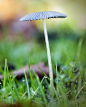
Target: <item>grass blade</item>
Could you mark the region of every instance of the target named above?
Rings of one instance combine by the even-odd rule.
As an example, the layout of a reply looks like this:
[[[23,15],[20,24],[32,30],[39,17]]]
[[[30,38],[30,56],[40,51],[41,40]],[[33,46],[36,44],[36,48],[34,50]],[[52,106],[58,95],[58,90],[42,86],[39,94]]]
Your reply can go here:
[[[42,95],[46,105],[47,103],[47,99],[46,99],[44,90],[42,85],[40,81],[38,76],[36,74],[34,70],[34,75],[35,75],[40,89]]]
[[[6,73],[7,63],[7,59],[5,59],[5,63],[4,72],[4,79],[3,84],[3,88],[5,88],[6,84]]]
[[[39,68],[41,71],[48,79],[50,81],[49,77],[47,76],[43,70],[39,67]]]
[[[35,91],[35,87],[34,84],[33,79],[30,68],[30,59],[29,62],[29,72],[31,81],[31,85]]]
[[[24,71],[25,79],[27,87],[28,96],[30,99],[30,95],[28,82],[27,77],[25,71],[24,69]]]

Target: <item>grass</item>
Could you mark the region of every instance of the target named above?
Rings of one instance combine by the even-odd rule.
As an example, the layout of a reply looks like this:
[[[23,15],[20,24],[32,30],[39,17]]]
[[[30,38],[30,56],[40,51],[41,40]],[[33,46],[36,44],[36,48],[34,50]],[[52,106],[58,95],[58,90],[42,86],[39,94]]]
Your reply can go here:
[[[85,50],[86,48],[85,37],[81,37],[77,42],[73,40],[72,42],[70,39],[61,39],[50,42],[51,53],[53,65],[53,69],[55,74],[56,74],[56,78],[54,78],[54,86],[53,88],[54,94],[53,98],[50,93],[50,78],[46,76],[46,75],[41,68],[39,68],[45,76],[41,79],[35,74],[35,70],[34,73],[35,77],[34,78],[30,70],[30,64],[35,64],[43,61],[47,63],[47,57],[45,45],[41,44],[40,45],[35,41],[36,42],[32,41],[27,43],[21,41],[20,39],[20,42],[16,41],[18,40],[9,42],[5,39],[6,40],[1,40],[0,45],[0,66],[4,65],[3,64],[5,58],[5,63],[4,70],[0,67],[0,70],[3,75],[4,75],[4,79],[1,81],[0,82],[0,106],[2,107],[3,104],[1,103],[5,103],[8,105],[15,105],[15,106],[19,104],[22,107],[26,107],[30,106],[35,107],[33,106],[42,107],[64,107],[62,106],[67,107],[85,107],[86,105],[85,98],[86,100],[86,71],[85,73],[86,67],[86,63],[85,58],[86,54]],[[29,68],[30,78],[25,72],[24,74],[25,78],[24,76],[21,80],[17,80],[16,77],[11,74],[11,76],[7,64],[9,62],[16,66],[15,70],[16,69],[17,69],[28,63]],[[60,71],[58,71],[57,66],[57,65],[61,64]],[[42,51],[41,49],[42,46]]]
[[[8,74],[7,67],[8,66],[4,66],[6,67],[6,72],[3,73],[9,77],[4,76],[3,84],[0,85],[3,85],[3,88],[0,89],[0,95],[1,101],[2,101],[8,104],[16,104],[21,101],[22,105],[26,103],[26,106],[30,105],[30,104],[34,106],[36,105],[39,106],[47,105],[47,107],[49,106],[51,107],[55,106],[55,107],[59,106],[60,107],[64,106],[66,107],[71,105],[71,107],[77,105],[77,107],[81,105],[82,103],[83,107],[85,107],[86,105],[84,98],[86,97],[85,95],[86,85],[86,83],[84,79],[83,79],[83,83],[76,84],[73,82],[77,82],[73,80],[75,77],[71,65],[68,69],[64,70],[60,73],[56,70],[55,86],[54,91],[54,97],[51,97],[50,92],[50,87],[49,80],[46,75],[45,75],[43,79],[41,81],[39,78],[35,73],[35,71],[34,70],[35,79],[34,77],[33,82],[29,81],[31,82],[31,86],[28,80],[32,80],[26,76],[26,72],[25,74],[25,78],[22,79],[24,80],[18,81],[14,76],[10,76],[10,74],[8,75]],[[81,80],[83,78],[82,75],[80,75]],[[8,65],[7,64],[7,61],[5,61],[5,65]],[[36,86],[33,84],[37,83],[37,86]],[[78,80],[77,80],[78,83],[80,81]],[[32,85],[33,86],[35,87],[33,89]],[[79,85],[80,87],[78,90]],[[31,75],[33,78],[32,74]],[[23,104],[22,102],[23,99]],[[69,74],[68,72],[69,70]],[[4,84],[5,82],[5,86]],[[71,83],[71,87],[70,85]],[[83,97],[83,101],[82,99]]]

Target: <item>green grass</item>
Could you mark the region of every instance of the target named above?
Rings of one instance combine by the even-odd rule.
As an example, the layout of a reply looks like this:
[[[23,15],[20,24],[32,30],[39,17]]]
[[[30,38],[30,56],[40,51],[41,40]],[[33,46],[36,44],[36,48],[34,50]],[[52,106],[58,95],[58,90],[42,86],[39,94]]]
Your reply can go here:
[[[35,105],[40,106],[46,105],[51,107],[56,106],[54,107],[60,106],[58,107],[66,106],[64,107],[71,106],[76,106],[76,105],[80,106],[82,103],[83,107],[85,107],[86,105],[84,98],[86,97],[85,93],[86,95],[85,89],[86,91],[86,83],[84,79],[83,78],[83,83],[79,82],[83,77],[82,78],[82,74],[80,74],[80,78],[79,79],[75,81],[74,78],[75,78],[73,69],[70,64],[69,69],[63,69],[61,73],[60,73],[56,70],[55,86],[54,91],[54,97],[51,97],[50,90],[50,84],[49,84],[47,76],[45,75],[43,79],[41,81],[39,78],[35,73],[35,71],[34,70],[35,77],[32,83],[31,80],[31,79],[26,76],[26,73],[23,74],[25,74],[25,78],[22,79],[24,80],[18,81],[14,76],[10,76],[10,74],[8,74],[7,66],[5,66],[6,72],[3,74],[8,76],[4,76],[3,84],[0,85],[3,85],[3,88],[0,89],[0,95],[1,101],[2,101],[8,104],[15,104],[19,102],[21,102],[22,105],[26,103],[27,106],[31,104],[32,103],[34,107]],[[72,82],[75,82],[77,82],[76,81],[80,83],[77,85]],[[68,84],[70,84],[70,81],[73,83],[71,83],[72,86],[70,87]],[[7,61],[5,59],[5,65],[7,65]],[[67,84],[68,85],[66,88],[66,82]],[[32,73],[31,76],[33,77]],[[35,83],[36,85],[36,86],[34,85]],[[33,85],[34,87],[34,88],[32,87]],[[31,81],[31,86],[30,84]],[[44,86],[43,84],[44,82]],[[79,90],[78,88],[79,86]],[[83,97],[83,101],[82,99]]]
[[[35,64],[43,61],[47,64],[47,55],[45,45],[41,44],[40,45],[34,40],[29,42],[25,42],[21,40],[18,43],[18,40],[15,40],[8,42],[8,40],[4,39],[0,41],[0,70],[4,77],[4,78],[0,83],[0,104],[3,102],[9,105],[13,103],[13,105],[18,103],[22,105],[24,107],[32,106],[33,107],[35,106],[40,107],[40,106],[45,107],[43,106],[52,107],[78,107],[85,107],[86,105],[85,98],[86,100],[86,62],[85,58],[86,54],[85,50],[86,48],[85,37],[81,37],[78,41],[67,39],[59,39],[54,41],[50,41],[50,47],[52,60],[54,72],[56,74],[56,78],[54,80],[54,86],[56,87],[53,87],[54,92],[54,96],[52,97],[50,93],[50,79],[46,75],[40,67],[42,73],[43,72],[45,76],[41,79],[35,74],[35,71],[33,71],[35,76],[34,78],[30,70],[30,64]],[[24,72],[24,76],[21,80],[17,80],[15,76],[11,75],[7,65],[8,62],[13,64],[16,68],[14,69],[18,69],[26,64],[28,64],[30,77],[25,73]],[[59,72],[57,69],[57,65],[58,65],[61,64],[61,68]],[[4,61],[5,61],[4,70],[1,69],[1,65],[2,67]]]

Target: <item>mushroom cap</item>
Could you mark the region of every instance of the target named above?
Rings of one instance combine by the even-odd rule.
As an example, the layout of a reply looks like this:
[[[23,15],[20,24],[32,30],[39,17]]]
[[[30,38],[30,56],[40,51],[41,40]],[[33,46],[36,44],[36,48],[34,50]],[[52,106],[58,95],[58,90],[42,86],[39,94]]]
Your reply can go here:
[[[46,18],[48,19],[51,18],[64,18],[68,16],[66,15],[58,12],[52,11],[44,11],[42,12],[35,12],[27,15],[21,18],[20,21],[27,21],[38,20]]]

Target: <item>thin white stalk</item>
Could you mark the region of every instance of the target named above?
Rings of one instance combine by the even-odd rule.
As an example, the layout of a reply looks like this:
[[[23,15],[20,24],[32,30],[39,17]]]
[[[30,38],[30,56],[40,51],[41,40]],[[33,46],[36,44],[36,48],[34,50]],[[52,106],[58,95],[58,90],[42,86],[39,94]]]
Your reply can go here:
[[[44,31],[45,39],[47,52],[48,61],[49,69],[50,82],[51,93],[53,96],[53,76],[52,65],[50,52],[49,43],[47,31],[45,19],[43,19],[43,23]]]

